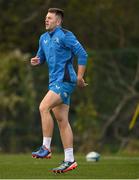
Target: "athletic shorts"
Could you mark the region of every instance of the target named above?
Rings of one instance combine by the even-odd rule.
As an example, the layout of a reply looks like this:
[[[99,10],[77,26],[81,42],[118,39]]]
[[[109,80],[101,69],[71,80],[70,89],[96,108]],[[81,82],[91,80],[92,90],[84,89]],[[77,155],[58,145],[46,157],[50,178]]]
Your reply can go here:
[[[65,104],[69,105],[70,103],[70,98],[71,94],[74,90],[76,85],[75,83],[61,82],[54,82],[50,84],[49,85],[49,90],[50,90],[56,93],[56,94],[60,94],[62,100],[64,104]]]

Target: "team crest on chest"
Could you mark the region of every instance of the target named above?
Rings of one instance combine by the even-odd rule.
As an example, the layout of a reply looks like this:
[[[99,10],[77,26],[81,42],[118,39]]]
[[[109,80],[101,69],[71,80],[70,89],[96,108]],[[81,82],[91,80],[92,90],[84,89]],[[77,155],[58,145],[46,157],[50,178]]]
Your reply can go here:
[[[54,39],[54,43],[55,42],[59,44],[60,42],[58,37],[55,37]]]

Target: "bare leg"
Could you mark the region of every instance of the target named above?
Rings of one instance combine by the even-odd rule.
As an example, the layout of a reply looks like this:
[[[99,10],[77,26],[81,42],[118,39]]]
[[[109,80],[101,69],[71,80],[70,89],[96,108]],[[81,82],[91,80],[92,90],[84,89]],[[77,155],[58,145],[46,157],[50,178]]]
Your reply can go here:
[[[51,147],[50,149],[51,142],[53,131],[54,125],[53,120],[50,113],[50,110],[54,107],[60,104],[61,104],[62,101],[60,95],[57,94],[52,91],[48,91],[48,92],[41,102],[39,107],[40,111],[42,124],[43,140],[43,146],[40,147],[40,149],[34,152],[32,152],[32,157],[35,158],[50,158],[51,156]]]
[[[42,126],[43,137],[52,137],[54,125],[53,120],[50,113],[50,110],[54,107],[60,104],[61,104],[62,101],[60,95],[57,94],[52,91],[48,91],[48,92],[41,102],[39,108],[41,116]]]
[[[62,142],[64,149],[68,148],[72,148],[73,146],[73,135],[71,127],[68,120],[69,106],[65,104],[60,104],[60,105],[55,107],[52,109],[58,124],[60,132]]]

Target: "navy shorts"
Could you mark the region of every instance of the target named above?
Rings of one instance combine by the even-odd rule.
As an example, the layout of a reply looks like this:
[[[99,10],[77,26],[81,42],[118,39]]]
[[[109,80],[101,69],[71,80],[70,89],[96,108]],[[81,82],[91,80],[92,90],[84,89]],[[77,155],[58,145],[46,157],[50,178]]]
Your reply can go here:
[[[60,94],[62,100],[64,104],[65,104],[69,105],[70,103],[70,98],[71,94],[74,90],[76,86],[76,83],[61,82],[54,82],[50,84],[49,85],[49,90],[50,90],[56,93],[56,94]]]

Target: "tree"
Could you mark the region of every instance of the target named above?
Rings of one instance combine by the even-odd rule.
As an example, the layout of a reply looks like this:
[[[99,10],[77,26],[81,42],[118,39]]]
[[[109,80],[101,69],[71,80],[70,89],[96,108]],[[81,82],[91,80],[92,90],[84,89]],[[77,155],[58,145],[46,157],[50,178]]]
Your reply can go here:
[[[135,47],[137,48],[139,43],[138,32],[139,27],[138,22],[138,16],[139,0],[134,0],[130,1],[124,0],[119,1],[115,0],[87,0],[89,1],[81,0],[64,0],[32,0],[28,1],[28,0],[23,1],[13,0],[12,1],[8,0],[7,1],[1,0],[0,3],[0,13],[1,17],[0,26],[0,49],[9,50],[16,48],[18,48],[25,52],[29,52],[33,54],[35,49],[38,45],[38,39],[41,33],[45,32],[44,21],[47,9],[50,7],[57,7],[65,9],[65,17],[63,26],[68,29],[72,31],[76,34],[80,41],[84,44],[86,48],[91,49],[109,49],[120,48]]]
[[[32,68],[24,63],[24,60],[28,61],[30,59],[23,53],[29,53],[31,57],[36,54],[39,36],[45,31],[44,20],[48,7],[58,7],[65,10],[65,17],[63,27],[73,31],[78,38],[89,52],[89,59],[86,76],[86,79],[89,84],[84,90],[76,92],[73,96],[73,105],[71,111],[71,117],[72,125],[75,126],[76,135],[75,140],[80,150],[86,151],[93,148],[102,149],[101,145],[110,146],[113,142],[115,151],[124,146],[127,142],[138,137],[137,125],[130,134],[128,130],[128,125],[138,101],[138,93],[139,89],[138,84],[138,49],[139,39],[138,35],[139,23],[138,24],[139,15],[138,11],[139,7],[139,0],[134,0],[130,1],[124,0],[119,1],[115,0],[79,0],[44,0],[27,0],[23,1],[13,0],[0,0],[0,14],[1,18],[0,25],[0,47],[2,60],[0,64],[1,75],[0,76],[1,99],[0,109],[1,107],[0,135],[2,138],[1,145],[2,149],[6,149],[5,139],[8,139],[8,143],[12,145],[10,151],[20,150],[16,147],[15,141],[22,149],[21,138],[25,147],[31,147],[32,143],[38,144],[40,136],[40,125],[38,125],[39,114],[37,109],[40,101],[47,90],[48,74],[47,69],[44,65],[37,68]],[[18,48],[22,52],[17,55],[14,50]],[[19,120],[22,115],[22,129]],[[31,133],[30,131],[31,127],[34,127]],[[26,138],[23,134],[27,134]],[[28,128],[24,128],[26,125]]]
[[[114,144],[116,149],[114,150],[118,150],[121,148],[125,147],[130,140],[139,136],[138,132],[136,128],[134,129],[133,134],[129,132],[129,124],[131,119],[139,100],[139,57],[138,50],[132,49],[123,49],[125,50],[110,51],[112,52],[106,51],[102,52],[95,56],[94,67],[96,74],[94,74],[94,101],[98,115],[99,121],[101,121],[100,131],[101,145],[107,144]]]
[[[7,151],[15,152],[16,151],[25,151],[25,149],[29,148],[29,143],[31,140],[34,141],[32,135],[33,134],[29,131],[32,129],[34,122],[34,115],[33,117],[35,101],[36,94],[34,90],[34,87],[32,79],[32,75],[30,67],[26,64],[28,62],[26,62],[29,57],[28,55],[24,55],[19,52],[18,50],[11,53],[5,54],[1,54],[0,73],[0,112],[1,110],[0,117],[0,140],[1,138],[0,144],[1,150],[6,152]]]

